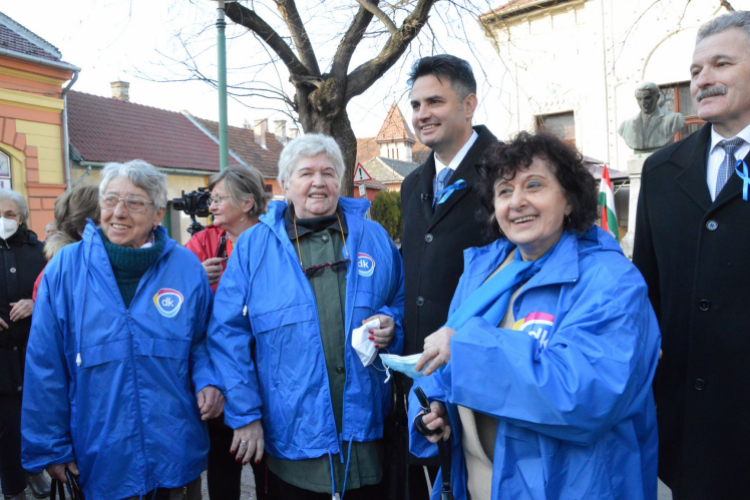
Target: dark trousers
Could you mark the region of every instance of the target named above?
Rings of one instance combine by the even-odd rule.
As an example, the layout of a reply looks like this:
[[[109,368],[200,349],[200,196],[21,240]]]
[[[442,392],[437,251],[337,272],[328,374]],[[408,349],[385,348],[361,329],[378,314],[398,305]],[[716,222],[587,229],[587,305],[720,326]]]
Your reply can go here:
[[[394,403],[391,415],[387,418],[385,426],[386,454],[386,465],[384,469],[384,482],[387,486],[387,500],[429,500],[429,493],[424,467],[427,467],[432,485],[439,469],[439,458],[420,459],[409,453],[409,427],[407,406],[409,392],[413,383],[411,379],[399,373],[395,373],[392,389],[394,396]]]
[[[0,483],[4,495],[9,496],[21,494],[27,486],[26,473],[22,467],[21,462],[21,397],[13,395],[0,395]]]
[[[268,470],[270,500],[331,500],[332,496],[331,492],[325,493],[314,492],[297,487],[285,482]],[[360,488],[344,491],[344,497],[347,500],[382,500],[384,497],[382,482],[377,485],[364,486]]]
[[[208,492],[210,500],[239,500],[241,493],[241,477],[243,467],[229,451],[231,446],[234,431],[223,423],[223,415],[208,422],[210,445],[208,458],[207,479]],[[266,461],[264,457],[260,464],[250,463],[255,477],[256,493],[257,500],[265,500],[269,497],[266,492]]]

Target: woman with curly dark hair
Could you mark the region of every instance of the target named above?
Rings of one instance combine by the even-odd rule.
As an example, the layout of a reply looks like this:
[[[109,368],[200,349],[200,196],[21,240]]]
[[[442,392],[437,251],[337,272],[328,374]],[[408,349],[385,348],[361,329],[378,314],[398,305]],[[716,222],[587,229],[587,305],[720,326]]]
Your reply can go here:
[[[658,359],[660,335],[644,281],[610,235],[596,226],[596,185],[578,153],[551,135],[521,133],[512,141],[489,148],[480,167],[479,191],[484,219],[501,238],[487,247],[466,250],[464,272],[453,300],[446,325],[427,338],[416,369],[427,376],[416,381],[432,402],[430,414],[421,414],[415,397],[411,403],[412,418],[421,418],[428,428],[441,432],[425,439],[412,429],[411,451],[419,456],[434,454],[436,441],[453,437],[452,472],[455,498],[520,499],[603,498],[656,499],[657,487],[657,434],[655,408],[651,385]],[[439,498],[440,488],[433,489],[433,498]]]

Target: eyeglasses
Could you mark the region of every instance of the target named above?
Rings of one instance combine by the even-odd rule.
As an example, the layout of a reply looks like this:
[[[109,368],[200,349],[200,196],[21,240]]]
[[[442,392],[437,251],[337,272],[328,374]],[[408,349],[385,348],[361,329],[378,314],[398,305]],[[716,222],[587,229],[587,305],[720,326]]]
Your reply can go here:
[[[324,274],[326,269],[328,268],[335,273],[346,272],[350,263],[350,259],[347,258],[343,260],[314,265],[309,267],[303,268],[303,272],[308,279],[318,277]]]
[[[211,195],[207,200],[207,202],[209,206],[215,203],[218,204],[216,205],[222,204],[223,201],[232,198],[229,196]]]
[[[314,265],[306,268],[303,264],[301,256],[301,252],[299,242],[299,237],[296,224],[296,212],[294,215],[294,224],[298,255],[301,266],[306,277],[309,279],[320,276],[324,273],[326,268],[330,268],[335,273],[346,272],[350,263],[348,252],[346,245],[346,239],[338,213],[336,213],[337,220],[339,225],[344,245],[343,248],[347,258],[343,260]]]
[[[124,198],[121,198],[115,195],[106,195],[100,198],[100,207],[104,210],[113,210],[116,208],[120,201],[124,202],[125,206],[129,212],[134,213],[144,212],[148,205],[153,205],[154,203],[139,195],[130,195]]]

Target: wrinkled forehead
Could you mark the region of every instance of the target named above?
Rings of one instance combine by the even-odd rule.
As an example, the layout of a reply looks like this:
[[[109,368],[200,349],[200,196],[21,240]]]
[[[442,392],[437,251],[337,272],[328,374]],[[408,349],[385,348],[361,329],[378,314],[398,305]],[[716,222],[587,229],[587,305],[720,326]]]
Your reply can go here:
[[[138,195],[148,199],[149,196],[146,190],[133,184],[128,178],[121,176],[115,177],[109,182],[104,190],[104,194],[115,194],[122,197],[130,195]]]

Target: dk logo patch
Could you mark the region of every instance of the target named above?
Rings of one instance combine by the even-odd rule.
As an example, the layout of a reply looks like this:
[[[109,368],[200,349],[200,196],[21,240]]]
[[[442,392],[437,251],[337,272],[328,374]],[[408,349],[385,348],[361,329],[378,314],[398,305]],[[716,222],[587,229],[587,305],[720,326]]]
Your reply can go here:
[[[156,293],[153,299],[159,313],[168,318],[176,316],[179,311],[184,300],[183,294],[173,289],[163,288]]]
[[[367,254],[363,253],[358,254],[357,266],[359,275],[365,277],[369,277],[373,275],[375,266],[375,263],[373,258]]]

